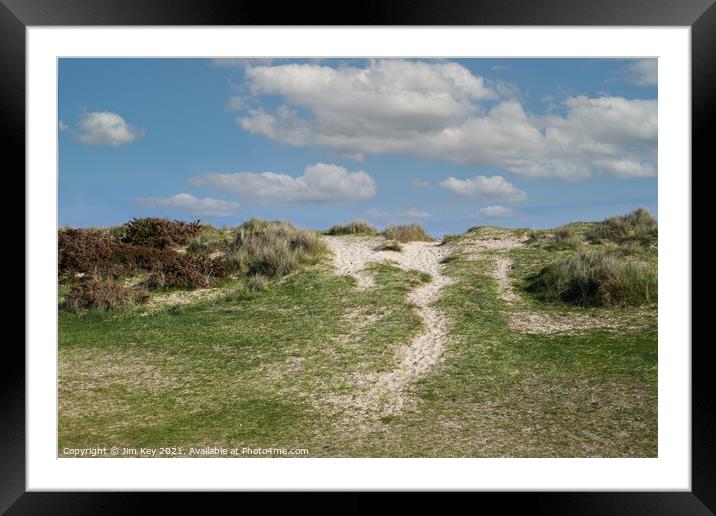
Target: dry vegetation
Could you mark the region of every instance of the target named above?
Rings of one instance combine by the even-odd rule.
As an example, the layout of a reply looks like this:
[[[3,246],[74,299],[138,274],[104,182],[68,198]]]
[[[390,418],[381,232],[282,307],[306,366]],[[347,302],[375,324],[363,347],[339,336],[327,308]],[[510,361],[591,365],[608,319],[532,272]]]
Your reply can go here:
[[[282,277],[294,271],[303,266],[316,264],[326,251],[325,245],[315,233],[296,229],[293,225],[279,221],[267,221],[252,219],[237,228],[234,244],[227,250],[227,260],[233,264],[239,270],[249,275],[261,275],[269,277]]]
[[[638,209],[624,216],[615,216],[598,223],[587,233],[586,238],[593,243],[598,243],[609,242],[621,245],[632,244],[648,247],[657,245],[658,237],[658,229],[657,222],[647,210],[642,209]]]
[[[68,310],[88,309],[92,308],[96,309],[105,310],[115,308],[132,302],[141,303],[146,303],[149,299],[149,293],[146,288],[138,287],[125,287],[112,282],[101,282],[94,279],[91,279],[72,286],[64,300],[64,305]]]
[[[73,283],[68,301],[75,308],[107,308],[120,306],[135,299],[134,292],[112,282],[141,273],[149,273],[140,286],[153,291],[172,288],[188,290],[215,286],[225,278],[258,275],[270,278],[280,278],[304,266],[317,263],[325,253],[325,246],[315,233],[298,229],[284,222],[251,220],[227,232],[199,224],[150,218],[136,219],[113,231],[65,228],[58,232],[59,274],[62,281]]]
[[[376,229],[368,223],[361,221],[353,221],[346,225],[335,225],[328,230],[327,230],[326,234],[334,236],[341,235],[371,235],[376,234]]]
[[[614,306],[647,304],[657,301],[657,269],[644,261],[625,256],[617,251],[605,249],[586,249],[552,263],[544,268],[536,275],[530,278],[531,282],[529,290],[539,293],[545,301],[558,301],[583,306]]]
[[[429,236],[423,227],[418,224],[406,224],[404,225],[393,225],[386,228],[383,233],[386,239],[405,243],[413,241],[430,241],[435,240],[430,236]]]

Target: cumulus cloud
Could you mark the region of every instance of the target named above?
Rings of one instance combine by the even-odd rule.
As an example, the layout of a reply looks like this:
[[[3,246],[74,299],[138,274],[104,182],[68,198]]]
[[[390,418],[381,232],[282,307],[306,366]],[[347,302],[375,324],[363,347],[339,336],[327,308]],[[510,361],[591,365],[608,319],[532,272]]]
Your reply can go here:
[[[170,197],[151,197],[138,199],[136,203],[145,208],[155,208],[176,210],[187,213],[193,216],[208,216],[225,217],[237,211],[240,207],[239,203],[221,200],[208,197],[202,198],[197,198],[190,194],[186,193],[180,193]]]
[[[627,74],[629,82],[639,86],[650,86],[658,84],[658,60],[655,58],[637,60],[629,64],[627,68]]]
[[[295,177],[283,173],[267,172],[206,173],[188,180],[191,186],[208,186],[223,192],[231,193],[240,198],[256,202],[279,203],[331,203],[362,200],[375,196],[375,183],[371,176],[363,171],[350,172],[346,168],[330,164],[318,163],[305,167],[303,176]]]
[[[317,133],[349,139],[359,137],[367,131],[376,137],[385,137],[405,131],[433,131],[462,120],[478,109],[472,101],[496,98],[496,94],[486,85],[485,81],[457,63],[431,63],[397,60],[372,61],[367,68],[348,67],[336,68],[314,64],[293,64],[252,67],[246,71],[248,89],[254,95],[280,95],[295,107],[309,110],[314,115]],[[301,128],[296,124],[297,112],[282,106],[275,117],[259,110],[237,119],[243,127],[252,132],[266,133],[267,116],[274,118],[280,133],[273,132],[273,138],[300,144],[311,135],[301,133]],[[363,149],[352,149],[354,153]]]
[[[485,217],[490,218],[504,218],[513,216],[515,213],[512,209],[498,205],[492,205],[480,209],[480,214]]]
[[[236,122],[246,131],[295,147],[324,146],[345,156],[385,154],[415,155],[476,166],[495,166],[517,175],[529,177],[554,177],[571,180],[583,179],[595,174],[612,173],[612,169],[599,164],[604,161],[627,161],[639,164],[633,171],[656,173],[657,100],[632,100],[619,97],[571,97],[560,103],[560,115],[537,116],[526,112],[520,102],[503,87],[493,87],[458,63],[393,60],[370,61],[366,68],[328,66],[312,64],[288,64],[276,66],[258,66],[247,69],[245,89],[250,100],[236,118]],[[274,109],[268,109],[260,103],[264,96],[279,97],[283,101]],[[634,177],[627,174],[614,173],[618,178]]]
[[[523,201],[527,199],[527,194],[510,183],[501,176],[475,176],[475,177],[463,180],[451,177],[441,182],[440,186],[449,190],[462,197],[483,198],[513,202]]]
[[[107,145],[116,147],[133,141],[137,138],[141,136],[141,132],[127,123],[123,117],[113,112],[83,112],[75,130],[75,137],[82,143],[93,145]]]

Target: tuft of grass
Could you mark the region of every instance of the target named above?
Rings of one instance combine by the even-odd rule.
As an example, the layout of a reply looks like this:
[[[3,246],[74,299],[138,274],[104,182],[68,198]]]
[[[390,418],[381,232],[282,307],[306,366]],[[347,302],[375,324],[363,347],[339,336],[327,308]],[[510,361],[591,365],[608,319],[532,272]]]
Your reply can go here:
[[[201,232],[194,236],[188,241],[188,245],[186,251],[193,254],[203,254],[208,255],[217,251],[225,251],[231,244],[234,238],[233,234],[230,230],[215,228],[209,225],[203,227]]]
[[[407,224],[403,225],[392,225],[387,227],[383,233],[386,239],[400,242],[423,241],[432,241],[434,239],[428,235],[423,227],[418,224]]]
[[[235,242],[227,253],[227,260],[233,263],[237,269],[249,275],[261,275],[271,278],[279,278],[297,270],[302,266],[316,264],[328,249],[315,232],[300,230],[286,222],[251,219],[237,228]]]
[[[545,301],[552,302],[557,301],[582,306],[618,306],[646,304],[657,300],[657,271],[655,265],[635,259],[625,259],[622,254],[607,249],[592,249],[580,251],[571,256],[560,259],[548,265],[530,279],[528,290],[538,293]]]
[[[593,243],[611,242],[617,244],[637,244],[645,247],[656,246],[658,242],[658,226],[657,222],[654,218],[647,210],[640,208],[626,215],[611,217],[594,225],[592,229],[587,233],[586,238]]]
[[[253,276],[247,276],[242,279],[237,286],[228,291],[224,297],[225,301],[243,301],[250,300],[256,297],[256,295],[266,290],[270,281],[265,276],[259,275],[255,275]]]
[[[583,245],[583,240],[576,234],[574,230],[569,227],[564,227],[559,229],[554,233],[553,237],[546,242],[545,248],[551,250],[576,250]]]
[[[399,242],[392,240],[389,240],[382,242],[375,247],[374,250],[379,251],[389,251],[402,252],[403,249]]]
[[[355,220],[346,225],[333,225],[325,234],[332,235],[371,235],[376,234],[376,228],[365,222]]]

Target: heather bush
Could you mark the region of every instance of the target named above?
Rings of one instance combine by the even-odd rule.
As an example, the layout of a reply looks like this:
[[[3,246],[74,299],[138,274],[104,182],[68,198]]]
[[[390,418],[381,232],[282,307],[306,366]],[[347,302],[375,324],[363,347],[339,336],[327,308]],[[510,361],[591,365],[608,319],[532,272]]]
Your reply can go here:
[[[201,255],[196,255],[173,253],[167,255],[165,260],[155,266],[147,281],[147,285],[150,289],[173,288],[188,289],[205,288],[210,286],[218,279],[227,276],[231,270],[230,264],[221,258],[214,259]]]
[[[90,279],[74,285],[73,285],[64,298],[64,303],[65,307],[71,310],[86,309],[98,309],[105,310],[114,308],[131,303],[143,303],[147,302],[149,298],[149,294],[145,288],[139,287],[125,287],[112,282],[103,283],[94,279]]]
[[[558,260],[544,268],[537,274],[530,278],[529,290],[536,292],[546,301],[558,301],[583,306],[611,306],[638,305],[657,301],[657,274],[656,265],[633,259],[625,258],[622,253],[601,249],[589,249],[578,252],[572,256]]]
[[[181,245],[186,245],[190,239],[200,233],[203,227],[198,220],[194,222],[188,223],[182,221],[157,218],[136,218],[124,225],[123,233],[121,237],[121,241],[128,244],[146,246],[162,249],[172,246]]]
[[[112,262],[115,242],[95,231],[79,229],[63,228],[58,233],[58,269],[61,277],[69,277],[77,273],[85,274],[95,272],[94,269],[99,268],[103,269]]]
[[[112,278],[123,277],[141,270],[149,271],[167,259],[174,251],[168,250],[162,250],[145,246],[136,246],[117,241],[96,230],[64,228],[58,232],[58,270],[61,278],[68,278],[78,274],[86,275],[99,278]]]

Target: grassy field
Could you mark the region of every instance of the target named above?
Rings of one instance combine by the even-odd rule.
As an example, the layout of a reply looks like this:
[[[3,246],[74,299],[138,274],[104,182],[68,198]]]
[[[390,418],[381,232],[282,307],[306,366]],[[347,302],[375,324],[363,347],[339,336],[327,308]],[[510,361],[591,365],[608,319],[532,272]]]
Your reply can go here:
[[[584,306],[563,302],[534,289],[535,279],[549,264],[562,264],[585,249],[605,251],[656,268],[656,244],[641,229],[637,243],[624,236],[624,228],[615,222],[619,234],[594,224],[579,224],[548,231],[508,230],[481,228],[450,237],[442,274],[450,280],[433,306],[445,315],[448,330],[442,360],[405,389],[410,402],[400,413],[368,415],[354,412],[344,401],[354,393],[357,379],[395,369],[399,350],[423,331],[424,322],[408,293],[432,280],[428,273],[402,269],[389,260],[368,265],[375,287],[359,290],[353,277],[335,275],[329,252],[260,282],[242,273],[230,274],[207,286],[191,292],[169,288],[150,290],[148,303],[133,303],[107,310],[67,308],[64,299],[77,278],[64,278],[60,284],[59,329],[59,455],[67,448],[103,447],[134,448],[180,448],[179,456],[206,446],[307,449],[309,457],[648,457],[657,456],[657,306],[655,297],[635,304]],[[596,286],[624,289],[622,278],[615,273]],[[333,231],[343,239],[353,239],[366,228]],[[508,246],[488,246],[494,241],[512,243]]]

